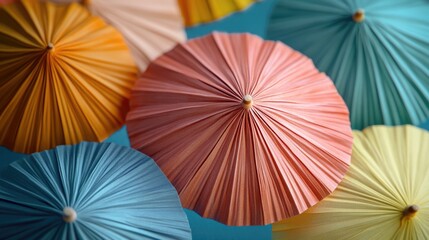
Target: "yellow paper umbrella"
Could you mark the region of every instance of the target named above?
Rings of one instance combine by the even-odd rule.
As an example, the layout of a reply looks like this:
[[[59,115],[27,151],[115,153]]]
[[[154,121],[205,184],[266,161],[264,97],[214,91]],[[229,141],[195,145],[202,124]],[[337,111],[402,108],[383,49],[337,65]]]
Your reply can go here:
[[[123,124],[128,105],[128,96],[138,73],[128,49],[119,32],[104,23],[102,19],[93,16],[79,4],[61,5],[24,0],[25,1],[4,5],[0,9],[0,144],[15,151],[28,153],[48,149],[60,144],[73,144],[82,140],[99,141],[106,138]]]
[[[362,132],[354,131],[354,142],[351,166],[343,181],[332,194],[302,214],[273,225],[273,239],[280,239],[376,239],[426,239],[429,235],[429,162],[429,132],[410,126],[392,127],[377,126],[366,129]]]
[[[226,16],[234,12],[242,10],[246,8],[258,0],[178,0],[182,13],[183,18],[187,27],[199,24],[213,21]]]

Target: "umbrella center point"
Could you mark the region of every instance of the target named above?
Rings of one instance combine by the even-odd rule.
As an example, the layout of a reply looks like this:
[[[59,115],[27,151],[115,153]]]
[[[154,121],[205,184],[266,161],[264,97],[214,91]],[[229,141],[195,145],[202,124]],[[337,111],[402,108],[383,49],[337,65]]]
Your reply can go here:
[[[63,220],[68,223],[70,223],[74,222],[77,218],[77,214],[75,210],[73,208],[69,207],[65,207],[63,210]]]
[[[365,18],[365,14],[363,9],[358,9],[353,15],[352,17],[355,22],[358,23],[362,22]]]
[[[47,44],[46,49],[50,51],[54,49],[54,44],[50,42],[50,43]]]
[[[245,95],[243,98],[242,104],[245,109],[247,110],[251,108],[253,104],[253,97],[250,95]]]
[[[418,212],[419,208],[419,206],[412,204],[414,205],[411,205],[407,206],[403,212],[403,216],[409,218],[413,217]]]

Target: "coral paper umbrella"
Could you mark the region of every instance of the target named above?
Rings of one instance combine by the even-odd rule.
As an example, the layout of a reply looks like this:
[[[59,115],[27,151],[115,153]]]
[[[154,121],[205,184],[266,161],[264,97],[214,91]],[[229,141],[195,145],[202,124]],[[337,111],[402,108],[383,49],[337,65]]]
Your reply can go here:
[[[283,221],[273,225],[273,239],[373,239],[426,239],[429,235],[429,162],[426,158],[429,154],[429,132],[410,126],[391,127],[383,126],[376,126],[366,129],[362,132],[356,131],[354,135],[354,142],[351,166],[343,181],[331,195],[301,215]]]
[[[215,33],[178,46],[152,63],[136,84],[132,94],[130,112],[127,116],[127,125],[132,146],[146,153],[156,161],[176,188],[184,206],[194,210],[205,217],[213,218],[228,225],[263,225],[301,213],[333,191],[347,170],[351,156],[352,135],[346,106],[329,78],[317,70],[308,58],[279,42],[265,41],[258,37],[248,34],[230,34]]]
[[[77,145],[69,146],[60,146],[54,149],[30,155],[27,159],[19,160],[9,165],[2,174],[0,178],[0,239],[190,239],[191,235],[186,215],[181,206],[177,192],[153,160],[137,151],[111,143],[94,143],[84,142]]]
[[[123,35],[128,44],[136,62],[140,70],[144,70],[151,61],[166,51],[171,50],[176,44],[186,40],[186,36],[179,7],[176,0],[80,0],[51,0],[57,2],[82,2],[92,13],[101,17],[118,29]]]
[[[3,6],[0,9],[0,144],[18,152],[29,153],[48,149],[61,144],[73,144],[84,140],[101,141],[123,125],[128,105],[130,90],[136,80],[138,71],[133,62],[132,57],[121,35],[112,27],[107,25],[99,18],[93,16],[78,4],[60,6],[56,4],[25,0]]]
[[[11,3],[17,1],[15,0],[0,0],[0,6],[3,5]]]
[[[376,1],[350,0],[339,1],[335,0],[280,0],[274,8],[268,30],[268,38],[279,40],[302,52],[314,60],[316,66],[330,76],[349,107],[352,125],[354,129],[360,130],[368,126],[377,124],[390,125],[397,125],[410,123],[416,125],[429,117],[429,48],[429,2],[425,0],[410,1],[406,0],[380,0]]]
[[[238,11],[245,9],[257,0],[193,0],[178,0],[179,4],[185,24],[188,27],[199,24],[203,23],[207,23],[221,18]]]

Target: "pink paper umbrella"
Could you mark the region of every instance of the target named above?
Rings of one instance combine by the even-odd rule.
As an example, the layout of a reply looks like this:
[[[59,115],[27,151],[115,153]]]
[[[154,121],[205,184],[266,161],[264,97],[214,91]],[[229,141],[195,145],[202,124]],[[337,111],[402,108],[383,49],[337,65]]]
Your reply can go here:
[[[152,156],[176,188],[185,207],[192,209],[202,215],[229,225],[264,225],[299,214],[322,199],[334,190],[342,179],[350,163],[352,139],[348,110],[330,79],[315,68],[310,59],[279,42],[267,41],[249,34],[229,34],[216,33],[179,45],[153,62],[137,83],[131,98],[131,110],[126,119],[132,146],[137,149]]]

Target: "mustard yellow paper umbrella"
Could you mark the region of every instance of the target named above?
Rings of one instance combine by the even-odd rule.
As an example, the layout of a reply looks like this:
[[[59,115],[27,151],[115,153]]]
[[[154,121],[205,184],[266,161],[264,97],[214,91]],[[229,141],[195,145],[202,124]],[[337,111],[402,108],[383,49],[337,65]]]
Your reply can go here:
[[[100,141],[106,138],[123,124],[128,105],[128,98],[137,74],[137,69],[133,62],[131,55],[120,33],[97,17],[93,16],[79,4],[63,5],[23,0],[25,1],[4,5],[0,9],[0,144],[18,152],[29,153],[48,149],[61,144],[73,144],[83,140]]]
[[[226,16],[237,11],[243,10],[258,0],[178,0],[179,4],[185,24],[188,27],[199,24],[203,23],[207,23],[218,19]]]
[[[429,235],[429,142],[429,132],[410,126],[391,127],[383,126],[376,126],[366,129],[362,132],[354,131],[354,142],[351,166],[343,181],[332,194],[302,214],[273,225],[273,239],[363,239],[368,240],[377,239],[427,239]]]

